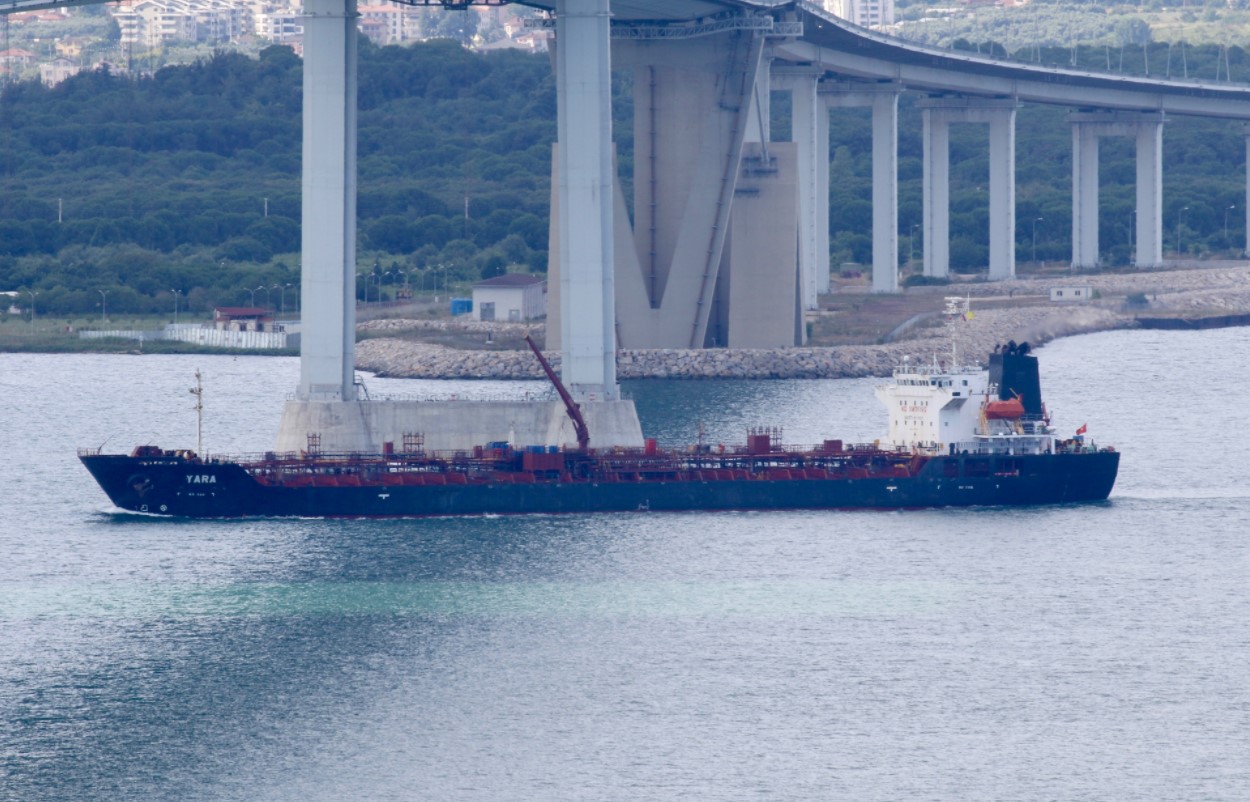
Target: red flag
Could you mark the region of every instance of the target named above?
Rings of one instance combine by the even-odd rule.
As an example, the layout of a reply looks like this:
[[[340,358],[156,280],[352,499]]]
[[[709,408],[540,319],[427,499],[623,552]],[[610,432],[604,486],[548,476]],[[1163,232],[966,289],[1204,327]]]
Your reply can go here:
[[[1087,431],[1087,426],[1088,425],[1084,424],[1076,430],[1076,435],[1084,435]]]

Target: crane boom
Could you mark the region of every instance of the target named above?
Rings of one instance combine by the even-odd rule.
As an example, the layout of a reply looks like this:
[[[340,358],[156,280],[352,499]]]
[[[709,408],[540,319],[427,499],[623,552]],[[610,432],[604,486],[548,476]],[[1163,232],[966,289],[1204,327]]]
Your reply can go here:
[[[587,425],[578,405],[573,399],[567,389],[528,333],[524,339],[539,361],[547,377],[551,381],[564,404],[568,415],[573,423],[578,444],[579,450],[584,453],[588,450],[590,437]]]

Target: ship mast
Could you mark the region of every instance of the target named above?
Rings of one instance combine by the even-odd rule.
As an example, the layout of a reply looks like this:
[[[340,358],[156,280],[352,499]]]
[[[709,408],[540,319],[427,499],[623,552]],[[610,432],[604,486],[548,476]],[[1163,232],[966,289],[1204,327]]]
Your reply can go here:
[[[952,372],[960,370],[957,351],[957,326],[954,322],[958,319],[967,320],[970,310],[970,297],[949,296],[945,298],[946,304],[945,312],[949,326],[951,345]]]
[[[198,368],[195,373],[196,383],[195,387],[189,389],[189,393],[195,396],[196,402],[194,407],[197,417],[197,455],[203,455],[202,440],[202,417],[203,407],[202,400],[203,392],[201,371]]]
[[[562,382],[529,334],[525,334],[525,340],[539,361],[547,377],[551,381],[564,404],[567,412],[573,423],[578,443],[579,451],[584,453],[588,450],[590,437],[587,425],[581,413],[579,405],[574,401]]]

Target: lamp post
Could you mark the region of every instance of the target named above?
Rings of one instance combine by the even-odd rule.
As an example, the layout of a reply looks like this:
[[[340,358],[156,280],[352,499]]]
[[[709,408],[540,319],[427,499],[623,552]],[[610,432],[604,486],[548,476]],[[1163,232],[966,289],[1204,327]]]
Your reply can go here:
[[[26,293],[31,296],[30,311],[30,319],[31,331],[33,332],[35,324],[36,312],[35,299],[39,293],[35,291],[27,290]]]
[[[256,288],[257,292],[263,290],[265,293],[265,308],[268,308],[269,300],[269,289],[265,285],[261,285]]]
[[[1235,209],[1236,205],[1234,204],[1227,207],[1224,218],[1224,239],[1226,247],[1230,246],[1228,232],[1228,222],[1229,212]]]
[[[915,262],[915,234],[916,230],[920,225],[919,223],[911,224],[909,236],[909,266]]]
[[[1037,223],[1044,221],[1044,217],[1037,217],[1032,222],[1032,260],[1035,265],[1037,261],[1036,244]]]
[[[1184,206],[1178,211],[1177,228],[1177,254],[1178,262],[1182,257],[1182,249],[1181,230],[1183,215],[1189,208],[1188,206]]]
[[[107,298],[108,290],[98,290],[102,297],[102,312],[101,321],[102,323],[107,321]],[[33,309],[33,300],[32,302],[32,311]],[[32,312],[32,321],[33,319],[33,310]]]
[[[292,288],[295,292],[294,296],[295,302],[295,313],[298,314],[299,308],[299,295],[298,288],[292,283],[286,283],[284,288]]]
[[[250,293],[250,307],[255,308],[255,294],[258,288],[256,289],[245,289],[246,292]]]
[[[177,326],[179,306],[179,297],[180,291],[177,289],[172,289],[171,291],[174,296],[174,323],[175,327]]]
[[[279,289],[280,293],[280,308],[279,312],[284,314],[284,300],[285,288],[280,284],[271,285],[270,289]]]

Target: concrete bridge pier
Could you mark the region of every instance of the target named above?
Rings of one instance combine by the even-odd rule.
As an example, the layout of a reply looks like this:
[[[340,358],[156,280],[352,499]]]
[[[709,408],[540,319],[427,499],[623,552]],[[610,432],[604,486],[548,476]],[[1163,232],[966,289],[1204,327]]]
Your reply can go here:
[[[301,373],[298,395],[301,400],[352,402],[356,397],[354,380],[356,236],[356,112],[357,101],[356,0],[306,0],[304,11],[305,50],[303,92],[302,242],[301,305],[305,322],[301,335]]]
[[[356,220],[356,0],[305,0],[305,44],[301,307],[304,311],[301,356],[301,379],[296,398],[285,405],[275,448],[282,453],[316,449],[324,453],[372,451],[422,435],[427,450],[468,447],[492,440],[508,440],[517,445],[575,445],[575,439],[561,403],[521,401],[500,403],[373,401],[359,399],[354,381]],[[610,144],[609,0],[560,0],[557,6],[557,32],[565,46],[558,59],[559,123],[560,230],[568,233],[559,246],[566,266],[562,288],[567,320],[562,343],[564,381],[579,398],[590,428],[592,446],[642,446],[641,428],[632,401],[621,400],[615,374],[614,294],[612,290],[613,178]]]
[[[828,205],[828,108],[817,100],[817,85],[821,72],[808,68],[787,68],[774,66],[772,70],[772,89],[791,94],[791,140],[796,146],[797,169],[799,242],[798,249],[799,273],[803,308],[809,310],[818,308],[818,295],[829,291]],[[825,203],[820,203],[819,195],[823,183]],[[821,127],[819,117],[822,113],[826,115],[825,124]],[[824,181],[820,182],[820,174],[823,169]],[[824,230],[823,248],[820,234]]]
[[[754,218],[746,208],[763,197],[794,193],[782,205],[792,216],[798,200],[791,157],[776,159],[798,147],[790,142],[775,147],[767,142],[768,83],[756,85],[768,72],[764,36],[752,31],[732,31],[691,38],[632,38],[615,40],[612,53],[615,66],[634,74],[634,218],[631,225],[622,196],[617,195],[615,289],[620,343],[628,348],[696,348],[733,343],[752,348],[795,344],[797,217],[778,221],[778,210],[764,208],[765,218]],[[790,288],[784,307],[771,307],[750,297],[750,288],[769,277],[755,268],[769,270]],[[751,141],[752,164],[743,167],[744,145]],[[739,187],[744,172],[749,175],[751,187]],[[780,330],[786,331],[785,341],[775,341]],[[780,244],[769,253],[765,241]]]
[[[1245,138],[1246,148],[1246,197],[1243,207],[1245,208],[1246,222],[1246,236],[1245,247],[1243,251],[1243,256],[1250,256],[1250,124],[1243,125],[1243,134]]]
[[[1136,265],[1146,267],[1157,267],[1163,265],[1162,244],[1162,130],[1165,119],[1162,113],[1143,115],[1136,125],[1136,201],[1137,205],[1136,254]]]
[[[1106,136],[1126,136],[1134,138],[1136,147],[1136,221],[1135,262],[1138,266],[1153,267],[1162,264],[1162,190],[1161,135],[1164,116],[1157,112],[1137,113],[1131,112],[1084,111],[1069,114],[1067,118],[1073,127],[1073,249],[1072,266],[1076,269],[1092,269],[1100,265],[1099,228],[1099,140]]]
[[[817,125],[816,144],[816,163],[814,167],[816,208],[814,214],[816,222],[816,242],[815,249],[825,269],[817,269],[818,294],[829,294],[832,289],[830,257],[830,208],[829,204],[830,182],[830,106],[827,96],[818,93],[816,120]]]
[[[869,83],[827,82],[821,85],[820,92],[828,107],[870,107],[872,116],[873,212],[873,251],[872,282],[873,292],[888,293],[898,291],[898,235],[897,140],[898,98],[903,88],[893,83]],[[826,135],[823,152],[828,154],[828,140]],[[827,181],[828,165],[824,163],[823,168]],[[828,216],[826,212],[824,227],[828,227]]]
[[[613,230],[615,171],[612,155],[609,0],[558,0],[556,23],[557,48],[556,67],[558,134],[558,201],[562,224],[559,229],[560,294],[562,379],[576,398],[614,401],[620,398],[615,362],[616,353]]]
[[[920,100],[917,105],[922,109],[924,132],[924,170],[923,193],[925,275],[943,277],[949,275],[949,126],[953,123],[976,123],[989,125],[989,222],[990,228],[989,277],[992,281],[1015,277],[1015,118],[1019,103],[1014,98],[977,98],[953,96]]]

